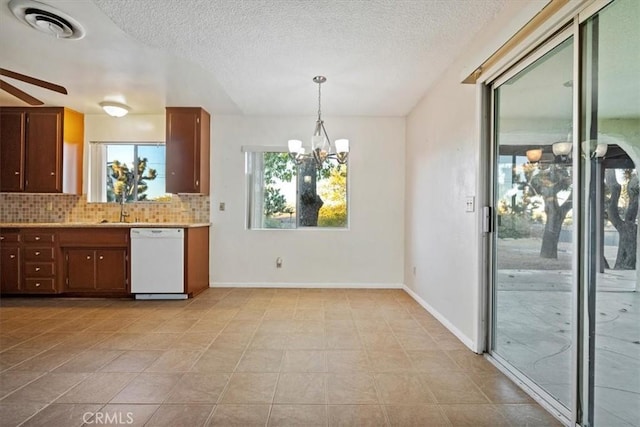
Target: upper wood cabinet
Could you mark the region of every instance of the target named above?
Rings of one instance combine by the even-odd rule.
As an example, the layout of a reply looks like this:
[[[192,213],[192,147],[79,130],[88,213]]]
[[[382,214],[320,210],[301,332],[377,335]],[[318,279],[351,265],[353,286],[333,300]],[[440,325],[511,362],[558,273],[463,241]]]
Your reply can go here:
[[[11,110],[0,109],[0,191],[24,191],[24,151],[25,147],[24,140],[26,119],[26,115],[25,111]]]
[[[209,195],[210,166],[210,114],[203,109],[198,107],[166,107],[166,191],[170,193],[196,193]]]
[[[84,126],[84,116],[80,113],[61,107],[0,107],[0,192],[60,193],[81,194],[82,188],[82,169]]]

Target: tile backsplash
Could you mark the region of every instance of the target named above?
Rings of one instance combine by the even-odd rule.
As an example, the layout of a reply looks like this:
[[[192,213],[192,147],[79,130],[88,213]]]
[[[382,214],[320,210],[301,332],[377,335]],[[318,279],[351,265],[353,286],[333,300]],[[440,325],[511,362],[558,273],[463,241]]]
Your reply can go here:
[[[22,222],[31,223],[98,222],[105,220],[111,222],[119,220],[120,206],[114,203],[87,203],[86,196],[58,194],[38,194],[0,193],[0,223],[18,223]],[[165,202],[147,202],[127,203],[125,209],[129,215],[127,222],[190,223],[210,223],[210,199],[208,195],[172,195],[171,201]]]

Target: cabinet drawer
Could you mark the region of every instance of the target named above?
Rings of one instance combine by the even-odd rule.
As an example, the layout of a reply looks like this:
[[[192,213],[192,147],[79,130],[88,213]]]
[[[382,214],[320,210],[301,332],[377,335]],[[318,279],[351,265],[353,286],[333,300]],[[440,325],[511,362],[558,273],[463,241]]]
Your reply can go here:
[[[34,233],[33,231],[28,233],[23,233],[23,241],[26,243],[46,243],[44,242],[50,243],[55,241],[55,233],[51,232],[44,232],[42,233],[38,232]]]
[[[101,229],[92,228],[88,229],[65,229],[60,231],[59,236],[59,243],[61,247],[94,247],[98,246],[113,247],[127,247],[129,239],[129,228],[115,229]]]
[[[16,231],[16,233],[11,233],[4,232],[0,233],[0,242],[4,243],[13,242],[19,242],[19,235]]]
[[[26,261],[54,261],[54,248],[48,247],[24,247],[24,256]]]
[[[51,278],[26,278],[25,281],[25,288],[24,288],[26,292],[55,292],[55,279]]]
[[[55,273],[55,264],[52,262],[45,262],[41,263],[27,262],[25,265],[25,269],[24,273],[26,278],[51,277],[53,277]]]

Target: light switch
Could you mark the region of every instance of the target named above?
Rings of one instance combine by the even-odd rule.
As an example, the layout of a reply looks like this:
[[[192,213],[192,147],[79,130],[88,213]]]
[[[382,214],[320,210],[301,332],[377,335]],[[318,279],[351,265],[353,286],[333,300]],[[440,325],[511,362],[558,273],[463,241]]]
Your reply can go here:
[[[467,196],[466,201],[465,213],[466,212],[474,212],[475,210],[475,197],[473,196]]]
[[[220,202],[219,205],[219,210],[221,211],[225,211],[226,206],[225,202]]]

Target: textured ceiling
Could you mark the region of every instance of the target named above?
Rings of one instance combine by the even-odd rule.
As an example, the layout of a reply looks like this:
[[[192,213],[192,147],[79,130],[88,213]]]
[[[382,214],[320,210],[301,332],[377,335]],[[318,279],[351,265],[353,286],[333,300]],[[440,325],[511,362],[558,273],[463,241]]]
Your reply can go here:
[[[166,105],[203,105],[213,113],[232,113],[240,111],[209,72],[200,67],[157,49],[152,49],[133,39],[121,30],[90,0],[46,0],[47,3],[72,16],[85,27],[87,34],[83,39],[70,41],[58,39],[34,30],[14,17],[7,5],[10,0],[0,0],[0,67],[29,75],[65,86],[70,94],[65,96],[11,79],[7,81],[52,106],[66,106],[84,113],[102,113],[98,103],[104,100],[124,102],[130,106],[132,113],[163,113]],[[0,90],[0,105],[27,105]]]
[[[104,99],[126,102],[134,113],[161,113],[166,105],[202,105],[213,113],[279,114],[313,114],[316,109],[317,88],[311,80],[317,74],[327,75],[328,81],[323,87],[323,112],[328,115],[369,115],[402,116],[407,114],[434,81],[483,27],[489,24],[505,5],[508,0],[387,0],[351,1],[329,0],[302,1],[276,0],[43,0],[83,23],[87,37],[76,41],[59,40],[34,31],[13,17],[7,6],[9,0],[0,0],[0,47],[2,67],[60,84],[70,90],[67,97],[13,81],[15,85],[51,105],[65,105],[86,113],[100,113],[98,103]],[[0,92],[0,105],[20,105],[20,102]]]
[[[157,48],[199,65],[220,85],[243,114],[312,114],[317,108],[315,100],[317,89],[311,78],[320,73],[329,79],[323,87],[323,112],[330,115],[367,115],[402,116],[408,113],[434,81],[447,67],[481,28],[489,23],[505,5],[508,0],[370,0],[366,1],[314,0],[291,1],[287,0],[94,0],[95,4],[125,32],[146,45]],[[189,86],[207,81],[194,81],[185,76],[180,85]]]

